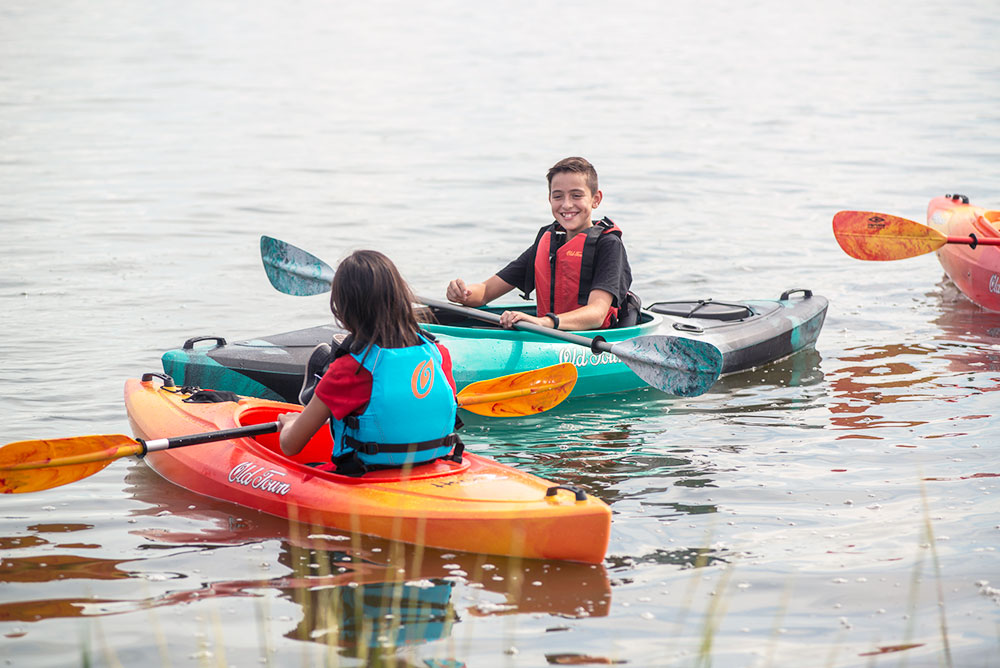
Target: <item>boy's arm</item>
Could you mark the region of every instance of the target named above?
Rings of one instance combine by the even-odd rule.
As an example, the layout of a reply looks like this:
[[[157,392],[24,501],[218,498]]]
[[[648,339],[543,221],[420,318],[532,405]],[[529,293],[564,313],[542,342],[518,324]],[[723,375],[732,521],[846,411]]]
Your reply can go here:
[[[612,294],[600,289],[595,289],[590,292],[587,305],[558,315],[559,323],[558,330],[573,331],[598,329],[602,326],[613,301]],[[529,322],[545,327],[553,328],[555,324],[550,316],[535,317],[519,311],[506,311],[501,316],[501,325],[510,329],[515,322]]]
[[[472,307],[482,306],[514,289],[514,286],[495,275],[481,283],[466,284],[463,279],[455,279],[450,282],[446,291],[446,296],[449,301]]]

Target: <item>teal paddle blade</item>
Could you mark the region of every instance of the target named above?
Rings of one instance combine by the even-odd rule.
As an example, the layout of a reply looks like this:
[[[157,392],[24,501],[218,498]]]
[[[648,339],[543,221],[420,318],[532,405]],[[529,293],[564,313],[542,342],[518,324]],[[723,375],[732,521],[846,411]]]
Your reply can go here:
[[[263,265],[269,280],[274,288],[286,294],[298,296],[306,296],[320,294],[329,292],[334,274],[334,269],[320,259],[305,251],[283,241],[266,236],[261,236],[260,249]]]
[[[708,391],[719,377],[723,362],[720,350],[707,342],[670,336],[650,335],[625,340],[611,345],[610,352],[618,356],[633,372],[650,385],[670,394],[688,397],[701,395]]]

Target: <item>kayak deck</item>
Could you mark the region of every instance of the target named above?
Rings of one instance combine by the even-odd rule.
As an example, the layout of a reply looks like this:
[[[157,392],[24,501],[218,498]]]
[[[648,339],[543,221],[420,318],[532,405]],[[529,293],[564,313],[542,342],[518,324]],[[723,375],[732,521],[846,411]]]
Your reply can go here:
[[[310,463],[328,461],[331,447],[329,430],[321,429],[301,453],[292,458],[280,454],[276,433],[148,453],[144,460],[162,477],[191,491],[299,522],[445,549],[534,558],[600,563],[606,551],[610,532],[610,508],[600,500],[468,452],[460,463],[441,460],[407,469],[390,469],[349,477],[316,469]],[[196,404],[183,402],[189,394],[163,388],[158,382],[130,379],[125,386],[125,401],[135,437],[148,440],[275,421],[277,414],[300,411],[302,407],[248,397],[235,402]]]

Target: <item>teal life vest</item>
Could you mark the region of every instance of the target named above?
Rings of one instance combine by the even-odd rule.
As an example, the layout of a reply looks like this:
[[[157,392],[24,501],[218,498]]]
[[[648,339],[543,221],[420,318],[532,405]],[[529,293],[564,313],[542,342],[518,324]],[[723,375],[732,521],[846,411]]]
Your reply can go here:
[[[366,467],[389,467],[420,463],[447,456],[453,447],[461,442],[455,433],[457,402],[452,388],[444,374],[441,354],[434,343],[421,336],[422,344],[403,348],[382,348],[373,344],[358,352],[348,353],[372,375],[373,381],[370,401],[361,414],[348,416],[342,420],[330,419],[334,445],[332,454],[334,461],[352,454]]]

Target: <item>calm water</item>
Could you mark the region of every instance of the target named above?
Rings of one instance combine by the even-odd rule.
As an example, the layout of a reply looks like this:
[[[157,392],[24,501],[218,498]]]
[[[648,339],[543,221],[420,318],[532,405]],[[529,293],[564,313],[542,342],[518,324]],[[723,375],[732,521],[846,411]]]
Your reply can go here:
[[[1000,666],[1000,463],[992,452],[1000,435],[1000,315],[982,312],[954,293],[933,256],[880,264],[853,261],[835,245],[829,221],[841,209],[876,209],[922,221],[929,198],[958,190],[982,205],[1000,206],[1000,15],[995,2],[757,2],[479,3],[6,1],[0,9],[0,397],[5,415],[2,441],[129,431],[120,395],[124,379],[159,369],[159,353],[198,333],[242,338],[317,324],[327,317],[323,298],[290,298],[272,291],[258,261],[259,235],[280,237],[334,262],[354,248],[375,247],[391,255],[420,293],[441,294],[450,277],[485,278],[527,245],[548,217],[543,174],[560,157],[583,154],[597,165],[605,198],[600,210],[624,228],[638,293],[653,299],[775,297],[787,288],[807,287],[831,299],[818,350],[720,383],[705,396],[682,401],[649,391],[568,403],[548,415],[514,423],[476,421],[465,431],[472,449],[557,480],[584,486],[613,506],[614,522],[608,559],[598,568],[441,553],[311,531],[176,489],[136,462],[120,461],[91,478],[49,492],[4,498],[0,512],[0,656],[12,666],[275,665],[535,666],[618,662],[634,666]]]

